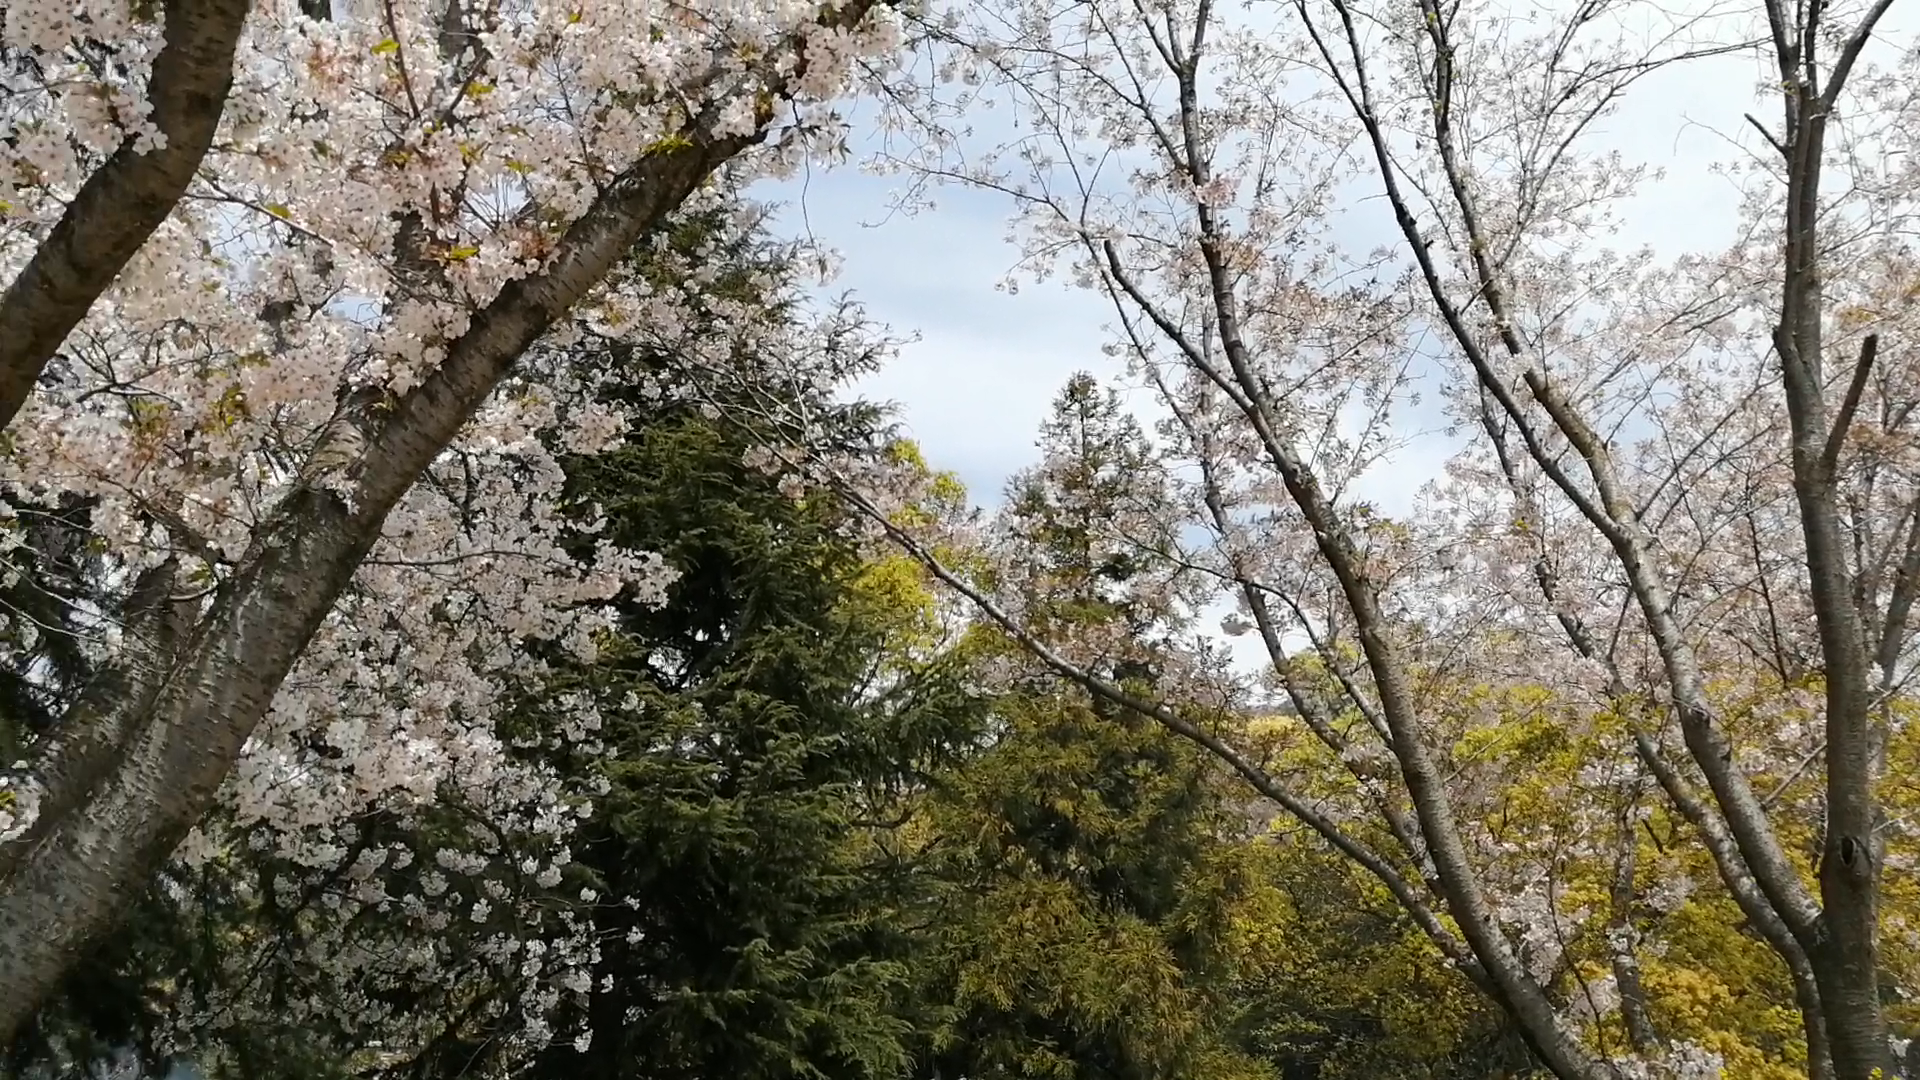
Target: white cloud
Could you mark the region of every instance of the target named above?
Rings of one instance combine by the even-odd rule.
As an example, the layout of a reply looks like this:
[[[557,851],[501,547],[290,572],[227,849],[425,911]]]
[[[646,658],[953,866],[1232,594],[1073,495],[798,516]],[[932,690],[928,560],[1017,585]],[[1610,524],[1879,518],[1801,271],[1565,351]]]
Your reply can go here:
[[[1004,241],[1007,206],[1000,198],[963,191],[940,191],[936,209],[911,216],[886,213],[893,181],[846,169],[810,176],[766,195],[786,202],[778,224],[788,232],[814,235],[844,255],[844,273],[827,291],[851,291],[875,318],[902,335],[914,335],[896,362],[858,387],[863,396],[899,403],[903,421],[936,466],[957,470],[978,503],[995,503],[1008,476],[1032,460],[1034,436],[1056,390],[1078,369],[1109,376],[1119,368],[1099,351],[1108,307],[1095,295],[1052,283],[1006,294],[995,287],[1015,264],[1018,253]]]

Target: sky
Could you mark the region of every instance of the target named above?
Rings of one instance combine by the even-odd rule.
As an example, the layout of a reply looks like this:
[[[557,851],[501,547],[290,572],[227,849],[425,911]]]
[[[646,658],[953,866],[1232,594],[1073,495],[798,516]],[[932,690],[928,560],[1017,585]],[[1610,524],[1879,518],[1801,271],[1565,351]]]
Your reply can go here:
[[[838,251],[844,259],[841,275],[826,291],[852,293],[874,317],[908,340],[896,361],[858,387],[863,396],[898,403],[909,435],[919,441],[933,466],[956,471],[977,503],[994,503],[1009,474],[1034,459],[1033,440],[1053,395],[1076,369],[1111,374],[1110,362],[1100,353],[1107,307],[1100,296],[1054,284],[1029,287],[1010,295],[994,287],[1013,265],[1017,252],[1002,239],[1009,205],[998,197],[956,188],[936,192],[937,208],[910,216],[887,213],[890,194],[906,181],[849,168],[816,172],[783,188],[783,225],[795,234],[810,235]]]
[[[779,220],[791,235],[809,235],[842,253],[844,269],[829,291],[850,291],[896,333],[915,336],[893,364],[859,388],[868,397],[897,402],[909,434],[921,443],[932,465],[957,471],[977,503],[992,506],[1011,472],[1035,460],[1034,437],[1055,391],[1078,369],[1104,377],[1118,374],[1118,362],[1101,355],[1109,309],[1101,297],[1057,283],[1030,285],[1011,295],[994,286],[1015,264],[1018,252],[1003,239],[1012,203],[1002,196],[951,187],[935,191],[936,208],[909,216],[888,213],[888,196],[906,181],[848,166],[814,172],[755,193],[784,204]],[[1736,193],[1731,180],[1712,171],[1712,164],[1751,152],[1760,139],[1742,117],[1748,111],[1777,124],[1778,109],[1756,99],[1760,68],[1752,54],[1699,61],[1655,74],[1637,85],[1622,109],[1593,130],[1594,144],[1619,151],[1625,159],[1667,170],[1628,205],[1619,246],[1652,245],[1663,255],[1712,250],[1734,237]],[[1368,478],[1369,495],[1391,513],[1436,473],[1448,445],[1442,436],[1409,432],[1419,436],[1400,459]],[[1914,43],[1920,10],[1895,4],[1868,56],[1885,61]],[[1348,225],[1358,246],[1379,242],[1379,221],[1362,221],[1369,211],[1361,206]],[[856,160],[877,150],[876,136],[856,125],[852,145]]]
[[[1101,353],[1112,311],[1104,297],[1053,280],[1006,293],[995,287],[1015,267],[1020,253],[1005,238],[1014,204],[1004,195],[952,186],[934,189],[935,208],[908,215],[890,212],[891,197],[907,180],[846,165],[812,172],[755,194],[784,205],[777,221],[792,236],[805,236],[836,250],[843,258],[841,274],[825,291],[853,294],[874,318],[910,340],[890,365],[855,389],[865,398],[895,403],[907,435],[917,440],[932,467],[956,471],[976,506],[995,507],[1011,474],[1039,459],[1034,440],[1056,392],[1076,370],[1107,379],[1123,375],[1122,362]],[[1739,190],[1716,167],[1765,147],[1746,113],[1778,126],[1778,102],[1761,99],[1764,58],[1751,52],[1693,61],[1661,70],[1637,82],[1618,110],[1589,130],[1585,145],[1664,172],[1620,207],[1623,226],[1613,242],[1623,250],[1649,246],[1663,258],[1722,249],[1737,237]],[[1421,409],[1397,411],[1399,452],[1360,480],[1348,497],[1365,499],[1390,517],[1407,514],[1424,484],[1436,479],[1459,443],[1445,433],[1437,393],[1427,392]],[[1199,613],[1196,631],[1226,649],[1236,670],[1255,676],[1270,663],[1257,635],[1230,637],[1219,627],[1236,605],[1224,594]],[[1361,252],[1399,237],[1378,198],[1351,205],[1337,226],[1344,246]],[[1920,41],[1920,2],[1892,8],[1862,62],[1890,64]],[[879,135],[856,120],[851,145],[855,162],[880,153]],[[1137,392],[1140,420],[1151,425],[1153,407]],[[1700,4],[1723,0],[1681,0],[1681,14]],[[979,117],[970,116],[978,131],[993,132]],[[1675,10],[1617,5],[1623,11]],[[1513,11],[1540,5],[1516,0]],[[1547,6],[1580,0],[1542,0]]]

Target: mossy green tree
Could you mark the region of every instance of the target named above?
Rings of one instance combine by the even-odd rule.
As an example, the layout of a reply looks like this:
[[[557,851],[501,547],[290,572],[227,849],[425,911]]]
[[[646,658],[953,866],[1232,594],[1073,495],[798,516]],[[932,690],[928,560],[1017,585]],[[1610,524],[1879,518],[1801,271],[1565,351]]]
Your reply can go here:
[[[949,1005],[938,1046],[926,1065],[929,1075],[1114,1080],[1257,1077],[1266,1074],[1262,1063],[1238,1051],[1234,1009],[1225,994],[1233,958],[1225,948],[1228,914],[1245,883],[1239,850],[1228,840],[1228,822],[1197,754],[1153,722],[1022,665],[1008,644],[983,631],[969,646],[1016,664],[1014,677],[995,702],[992,744],[945,781],[932,803],[933,828],[945,844],[944,901],[927,993]],[[1043,461],[1011,484],[999,559],[1037,632],[1070,644],[1110,676],[1149,691],[1156,677],[1156,639],[1179,618],[1169,599],[1178,582],[1146,579],[1134,544],[1149,544],[1168,482],[1120,399],[1082,375],[1064,389],[1041,436]]]

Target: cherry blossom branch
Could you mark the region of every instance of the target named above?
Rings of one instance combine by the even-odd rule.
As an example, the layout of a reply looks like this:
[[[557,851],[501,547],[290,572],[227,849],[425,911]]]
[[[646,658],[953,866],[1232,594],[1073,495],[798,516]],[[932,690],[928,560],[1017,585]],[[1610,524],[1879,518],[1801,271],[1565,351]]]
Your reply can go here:
[[[1808,1042],[1810,1076],[1816,1080],[1830,1080],[1835,1077],[1818,984],[1807,952],[1744,867],[1736,842],[1722,820],[1665,759],[1654,740],[1643,732],[1634,734],[1635,750],[1668,798],[1700,836],[1733,900],[1756,931],[1781,955],[1791,975]]]
[[[1810,1075],[1816,1080],[1830,1080],[1834,1073],[1818,1008],[1820,997],[1806,951],[1754,880],[1717,806],[1702,799],[1664,757],[1653,737],[1637,730],[1632,737],[1635,753],[1669,799],[1700,836],[1732,898],[1755,930],[1784,958],[1795,986],[1796,996],[1806,1014]],[[1611,655],[1602,652],[1584,622],[1561,603],[1557,587],[1543,566],[1544,550],[1534,562],[1536,586],[1551,609],[1574,651],[1584,658],[1601,665],[1609,674],[1608,694],[1616,708],[1630,705],[1627,687]],[[1521,493],[1520,476],[1490,413],[1483,410],[1482,421],[1496,450],[1503,474],[1517,495]],[[1638,1022],[1628,1016],[1629,1027],[1639,1024],[1643,1035],[1653,1030],[1643,1015]],[[1760,804],[1764,807],[1784,789],[1786,784]]]
[[[1313,473],[1279,434],[1279,425],[1250,368],[1230,274],[1223,260],[1219,220],[1205,200],[1194,205],[1209,301],[1226,364],[1224,371],[1133,283],[1110,240],[1101,241],[1102,268],[1182,352],[1188,362],[1224,393],[1248,420],[1291,497],[1313,528],[1315,542],[1355,617],[1361,646],[1378,687],[1395,757],[1449,909],[1496,990],[1496,997],[1519,1019],[1553,1067],[1568,1076],[1601,1076],[1606,1068],[1591,1060],[1564,1028],[1541,987],[1531,978],[1493,922],[1492,912],[1466,855],[1443,782],[1420,733],[1411,691],[1394,645],[1388,639],[1373,590],[1359,569],[1351,538]],[[1176,159],[1188,182],[1203,189],[1211,179],[1202,147],[1195,68],[1174,72],[1184,152]]]
[[[1609,914],[1606,933],[1611,965],[1620,999],[1620,1010],[1630,1045],[1635,1053],[1645,1056],[1657,1052],[1664,1042],[1652,1018],[1637,951],[1637,935],[1633,927],[1632,904],[1636,881],[1638,840],[1635,828],[1641,779],[1619,812],[1615,860],[1609,894]]]
[[[1283,646],[1278,626],[1266,601],[1265,591],[1242,569],[1238,554],[1224,548],[1231,531],[1204,433],[1165,385],[1157,369],[1151,373],[1179,423],[1199,445],[1204,500],[1232,570],[1230,576],[1253,616],[1271,667],[1304,723],[1369,794],[1369,798],[1406,855],[1420,869],[1432,890],[1434,872],[1424,843],[1419,840],[1417,826],[1384,790],[1373,790],[1379,771],[1354,753],[1351,742],[1335,730],[1330,717],[1301,686]],[[1384,742],[1392,736],[1370,700],[1359,691],[1328,648],[1315,635],[1313,643],[1362,717]]]
[[[42,371],[92,306],[181,198],[212,142],[232,85],[234,58],[250,0],[166,0],[163,45],[153,62],[146,90],[151,129],[130,130],[110,158],[90,176],[0,300],[0,418],[0,428],[6,427],[30,396]]]
[[[1520,375],[1526,386],[1586,465],[1597,499],[1589,496],[1558,464],[1464,322],[1459,308],[1447,295],[1431,253],[1395,182],[1396,164],[1374,111],[1366,78],[1366,59],[1346,4],[1335,0],[1355,73],[1347,95],[1371,143],[1389,201],[1436,306],[1478,378],[1513,423],[1537,465],[1612,546],[1625,571],[1661,654],[1689,749],[1705,775],[1759,887],[1803,944],[1812,938],[1821,912],[1779,843],[1743,771],[1733,764],[1732,747],[1715,723],[1698,664],[1673,615],[1668,590],[1655,571],[1643,533],[1618,481],[1606,446],[1537,363],[1529,362]],[[1450,80],[1443,74],[1434,106],[1432,134],[1465,231],[1479,297],[1487,303],[1501,344],[1516,360],[1526,356],[1495,267],[1487,257],[1488,246],[1475,201],[1457,152],[1449,108]],[[1452,56],[1445,25],[1430,0],[1423,0],[1427,34],[1435,41],[1436,55]],[[1330,67],[1338,67],[1301,1],[1295,4]]]
[[[1879,342],[1879,334],[1868,334],[1863,340],[1851,377],[1839,410],[1836,414],[1819,458],[1821,469],[1830,475],[1836,471],[1844,445],[1872,370]]]
[[[1920,595],[1920,500],[1916,500],[1915,506],[1908,516],[1908,533],[1904,552],[1894,576],[1876,650],[1876,660],[1880,668],[1883,683],[1890,685],[1896,677],[1895,670],[1907,640],[1907,628],[1916,600]]]
[[[701,85],[711,102],[607,185],[563,235],[556,255],[541,271],[510,282],[470,320],[435,370],[374,423],[349,478],[337,470],[305,478],[269,513],[205,614],[177,648],[130,650],[129,679],[137,662],[163,674],[120,687],[101,679],[65,725],[82,743],[56,746],[33,762],[29,779],[45,790],[41,805],[58,809],[35,819],[31,841],[0,846],[0,1041],[8,1040],[59,982],[85,944],[107,929],[209,805],[287,674],[380,534],[388,512],[459,432],[524,352],[719,167],[765,138],[777,98],[801,93],[815,67],[835,59],[813,53],[817,43],[856,30],[881,0],[854,0],[829,8],[738,73],[724,56]],[[753,123],[722,128],[718,115],[744,96]]]
[[[1699,834],[1738,907],[1764,939],[1785,959],[1803,1007],[1810,1004],[1816,1007],[1807,1026],[1813,1078],[1830,1078],[1833,1073],[1817,1008],[1819,995],[1805,950],[1752,879],[1717,807],[1701,799],[1663,756],[1657,744],[1647,733],[1635,732],[1634,751],[1681,814]],[[1617,708],[1628,703],[1627,688],[1611,658],[1601,652],[1579,616],[1564,611],[1551,578],[1536,569],[1536,583],[1575,651],[1586,659],[1599,663],[1610,673],[1609,694]],[[1509,482],[1518,492],[1519,477],[1503,448],[1498,455]],[[1784,785],[1761,804],[1763,808],[1786,789]],[[1495,436],[1494,444],[1498,450],[1505,444]],[[1483,422],[1491,426],[1491,418],[1483,416]]]

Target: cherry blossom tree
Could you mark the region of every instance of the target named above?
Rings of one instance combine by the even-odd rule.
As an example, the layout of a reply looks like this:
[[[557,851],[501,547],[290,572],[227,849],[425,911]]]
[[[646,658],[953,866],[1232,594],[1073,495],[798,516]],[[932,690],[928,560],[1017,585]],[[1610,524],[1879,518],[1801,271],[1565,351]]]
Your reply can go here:
[[[0,776],[0,1042],[6,1041],[221,796],[241,823],[270,820],[298,866],[344,866],[367,852],[341,820],[372,807],[428,801],[445,782],[549,835],[566,815],[535,773],[514,768],[489,723],[501,682],[530,664],[516,644],[539,638],[590,656],[607,599],[657,597],[667,578],[657,560],[605,547],[587,564],[568,557],[555,454],[590,452],[618,436],[624,417],[597,390],[605,372],[568,363],[567,334],[679,336],[706,284],[698,250],[665,260],[652,276],[614,273],[636,244],[660,244],[675,213],[723,204],[728,183],[794,167],[837,122],[825,102],[899,43],[899,20],[886,5],[392,2],[135,5],[8,4],[2,45],[12,82],[0,125],[0,262],[7,270],[4,454],[9,588],[59,570],[58,604],[8,610],[3,641],[22,711],[6,724],[20,755]]]
[[[1647,4],[1580,4],[1527,18],[1496,3],[1296,1],[1231,12],[1209,2],[1041,3],[990,4],[949,27],[949,69],[963,89],[900,100],[899,119],[924,137],[895,163],[921,178],[999,190],[1013,201],[1024,272],[1066,275],[1112,300],[1115,354],[1162,411],[1161,441],[1185,498],[1178,521],[1113,523],[1107,542],[1210,581],[1239,607],[1226,631],[1256,634],[1268,661],[1249,704],[1286,720],[1224,726],[1178,694],[1149,700],[1099,675],[1090,655],[1036,631],[996,581],[943,565],[903,526],[892,533],[1057,671],[1188,736],[1383,884],[1442,954],[1512,1016],[1545,1066],[1564,1078],[1718,1074],[1713,1056],[1658,1029],[1639,983],[1647,941],[1645,826],[1670,813],[1688,827],[1751,931],[1768,944],[1795,990],[1808,1075],[1859,1080],[1896,1071],[1883,1005],[1910,944],[1881,936],[1881,869],[1913,859],[1912,826],[1882,806],[1886,760],[1912,740],[1913,603],[1920,586],[1920,479],[1911,468],[1913,372],[1887,273],[1904,262],[1914,61],[1870,71],[1860,61],[1889,5],[1769,2],[1757,24],[1737,13],[1676,16]],[[1648,74],[1725,52],[1764,56],[1763,83],[1784,111],[1740,168],[1743,234],[1725,252],[1664,260],[1606,240],[1649,172],[1598,145],[1597,127]],[[1409,512],[1389,516],[1364,498],[1367,481],[1411,460],[1404,418],[1422,392],[1438,397],[1459,449]],[[954,132],[990,96],[1015,103],[1019,132],[990,154]],[[1494,767],[1526,729],[1561,741],[1564,771],[1517,776]],[[1505,827],[1521,796],[1566,807],[1550,832]]]

